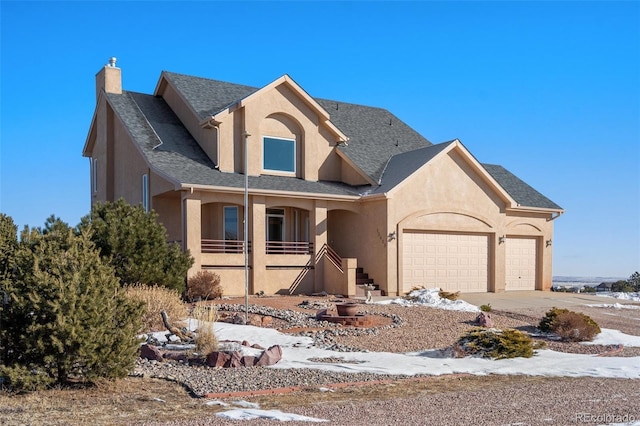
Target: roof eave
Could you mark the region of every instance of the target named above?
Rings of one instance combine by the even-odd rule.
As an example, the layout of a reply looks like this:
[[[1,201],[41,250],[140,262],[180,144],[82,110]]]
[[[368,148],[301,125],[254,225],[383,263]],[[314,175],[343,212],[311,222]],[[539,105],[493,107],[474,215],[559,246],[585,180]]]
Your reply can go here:
[[[85,157],[91,157],[90,152],[92,152],[96,137],[97,137],[96,132],[96,122],[97,118],[98,106],[105,97],[104,95],[104,91],[101,91],[98,96],[98,97],[87,136],[83,148],[82,155]]]
[[[531,213],[535,213],[557,215],[554,219],[565,213],[564,209],[549,208],[537,207],[524,206],[516,205],[515,207],[510,207],[506,208],[507,212]]]
[[[362,198],[358,195],[346,195],[319,193],[307,192],[299,192],[279,190],[271,190],[249,187],[248,190],[253,195],[280,196],[285,196],[291,198],[309,199],[309,198],[325,200],[356,201]],[[244,188],[230,187],[209,185],[182,183],[176,189],[193,192],[195,190],[229,193],[244,193]]]

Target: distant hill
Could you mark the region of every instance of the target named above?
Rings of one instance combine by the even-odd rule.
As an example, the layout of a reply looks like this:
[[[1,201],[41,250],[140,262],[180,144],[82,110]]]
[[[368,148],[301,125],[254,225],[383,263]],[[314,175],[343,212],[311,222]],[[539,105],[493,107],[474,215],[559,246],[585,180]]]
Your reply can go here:
[[[627,277],[590,277],[568,276],[553,276],[552,281],[553,281],[553,285],[567,287],[592,286],[596,286],[604,282],[616,282],[620,280],[627,280]]]

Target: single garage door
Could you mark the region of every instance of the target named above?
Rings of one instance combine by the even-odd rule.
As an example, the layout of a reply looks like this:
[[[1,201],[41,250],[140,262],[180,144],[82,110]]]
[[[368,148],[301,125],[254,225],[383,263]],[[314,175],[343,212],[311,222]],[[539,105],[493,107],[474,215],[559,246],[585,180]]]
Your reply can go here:
[[[403,236],[403,251],[402,256],[403,274],[402,291],[406,293],[414,287],[441,288],[448,291],[473,292],[486,292],[488,288],[488,235],[438,233],[404,231]]]
[[[524,238],[508,237],[506,240],[506,283],[505,290],[535,290],[536,286],[537,256],[537,240],[534,238]]]

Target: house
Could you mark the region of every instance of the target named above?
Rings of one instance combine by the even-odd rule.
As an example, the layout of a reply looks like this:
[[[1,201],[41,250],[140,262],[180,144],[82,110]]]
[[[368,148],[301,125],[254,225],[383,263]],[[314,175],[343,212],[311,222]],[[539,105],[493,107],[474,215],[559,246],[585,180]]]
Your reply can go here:
[[[361,294],[363,284],[373,284],[383,295],[400,295],[421,286],[464,292],[498,292],[516,290],[550,290],[552,283],[552,256],[553,220],[563,213],[563,209],[501,166],[480,163],[458,139],[434,144],[384,109],[312,97],[287,74],[260,88],[162,71],[153,95],[122,90],[121,70],[113,60],[96,74],[97,105],[82,154],[90,159],[91,202],[122,199],[155,210],[172,240],[179,242],[196,260],[189,274],[208,269],[219,274],[226,295],[330,292],[348,295]]]
[[[610,292],[612,291],[612,287],[614,283],[610,282],[603,282],[596,286],[596,291],[599,292]]]

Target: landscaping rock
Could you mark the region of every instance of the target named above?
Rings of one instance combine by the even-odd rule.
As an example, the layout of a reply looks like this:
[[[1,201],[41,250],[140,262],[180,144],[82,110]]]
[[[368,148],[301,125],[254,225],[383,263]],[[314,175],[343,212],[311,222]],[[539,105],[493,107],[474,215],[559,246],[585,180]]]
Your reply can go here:
[[[140,357],[148,360],[163,361],[163,357],[161,351],[155,346],[147,344],[143,344],[140,349]]]
[[[255,366],[267,366],[274,365],[282,359],[282,348],[278,345],[274,345],[265,350],[255,364]]]
[[[212,352],[207,356],[206,365],[213,367],[224,367],[231,359],[231,355],[227,353],[223,352],[219,352],[215,351],[217,352]]]
[[[231,352],[229,361],[225,364],[225,368],[235,368],[242,367],[244,366],[242,362],[242,356],[240,352]]]
[[[475,323],[482,327],[493,328],[494,324],[490,314],[486,312],[482,312],[475,318]]]

